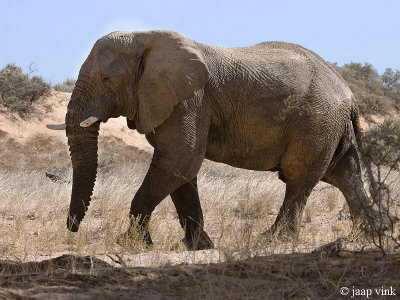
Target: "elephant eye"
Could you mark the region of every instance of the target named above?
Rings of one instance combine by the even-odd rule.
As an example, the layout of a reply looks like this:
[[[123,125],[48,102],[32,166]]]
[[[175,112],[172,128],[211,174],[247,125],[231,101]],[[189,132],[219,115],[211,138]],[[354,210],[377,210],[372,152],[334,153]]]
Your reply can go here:
[[[110,77],[103,77],[102,81],[104,82],[102,83],[105,83],[110,80]]]

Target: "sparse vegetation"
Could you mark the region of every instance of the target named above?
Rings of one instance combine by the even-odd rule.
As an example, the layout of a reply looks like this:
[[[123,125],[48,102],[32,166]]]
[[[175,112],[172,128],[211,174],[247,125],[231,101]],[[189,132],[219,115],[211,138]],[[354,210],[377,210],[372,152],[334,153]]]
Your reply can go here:
[[[25,74],[20,67],[13,64],[7,64],[4,68],[0,70],[0,103],[8,110],[12,112],[16,112],[21,116],[27,115],[32,110],[32,104],[50,91],[50,85],[44,81],[42,77],[38,76],[30,76],[30,74]]]
[[[313,215],[315,212],[313,208],[309,205],[307,205],[304,210],[304,219],[303,221],[307,223],[311,223],[313,219]]]
[[[67,78],[63,83],[59,83],[55,84],[53,88],[55,91],[66,92],[72,93],[73,90],[75,86],[76,80],[77,79],[71,78]]]

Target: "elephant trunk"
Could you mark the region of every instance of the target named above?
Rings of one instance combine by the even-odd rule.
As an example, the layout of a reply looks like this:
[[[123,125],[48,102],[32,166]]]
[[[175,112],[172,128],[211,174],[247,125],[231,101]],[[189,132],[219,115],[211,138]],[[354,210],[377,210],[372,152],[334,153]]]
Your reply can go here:
[[[76,87],[71,97],[71,100],[68,106],[68,111],[66,117],[66,131],[73,169],[73,179],[71,199],[68,218],[67,219],[67,226],[70,231],[74,232],[78,231],[80,223],[84,217],[90,202],[96,178],[98,161],[97,159],[98,143],[99,121],[90,126],[85,128],[80,126],[80,122],[86,118],[85,111],[87,100],[80,92],[78,87]]]

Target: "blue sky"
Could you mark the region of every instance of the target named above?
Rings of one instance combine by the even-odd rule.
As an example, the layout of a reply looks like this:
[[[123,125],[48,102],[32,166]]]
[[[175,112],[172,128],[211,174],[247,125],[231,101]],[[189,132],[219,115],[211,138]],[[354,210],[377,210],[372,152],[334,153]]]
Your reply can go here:
[[[359,62],[368,62],[374,65],[380,73],[387,67],[400,70],[400,1],[364,1],[358,0],[332,1],[256,1],[252,0],[230,1],[207,0],[199,1],[168,1],[150,0],[144,1],[96,0],[65,0],[61,1],[39,0],[0,0],[1,7],[0,30],[0,69],[10,62],[14,62],[27,70],[30,63],[34,62],[35,74],[40,75],[52,83],[60,82],[69,77],[77,77],[80,67],[95,41],[100,37],[112,31],[119,30],[136,31],[134,30],[168,29],[177,31],[199,42],[228,47],[245,46],[264,41],[274,40],[298,43],[316,52],[329,62],[337,62],[341,65],[352,61]]]

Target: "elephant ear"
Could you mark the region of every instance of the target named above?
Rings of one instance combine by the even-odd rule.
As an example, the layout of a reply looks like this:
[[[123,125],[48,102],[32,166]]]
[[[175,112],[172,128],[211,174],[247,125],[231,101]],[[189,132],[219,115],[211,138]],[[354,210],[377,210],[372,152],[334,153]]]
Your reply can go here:
[[[183,36],[177,33],[168,31],[150,31],[152,32],[141,33],[137,38],[140,43],[145,46],[146,49],[142,58],[144,61],[144,69],[138,83],[138,106],[136,118],[136,128],[140,133],[147,134],[163,123],[170,115],[176,105],[181,102],[194,96],[195,92],[203,88],[208,79],[208,70],[205,64],[201,53],[194,42]]]

